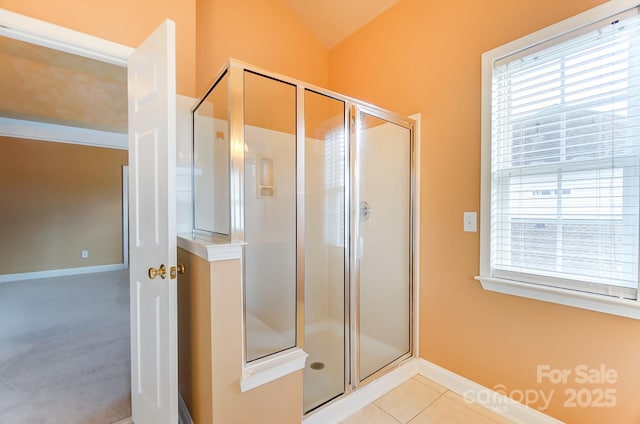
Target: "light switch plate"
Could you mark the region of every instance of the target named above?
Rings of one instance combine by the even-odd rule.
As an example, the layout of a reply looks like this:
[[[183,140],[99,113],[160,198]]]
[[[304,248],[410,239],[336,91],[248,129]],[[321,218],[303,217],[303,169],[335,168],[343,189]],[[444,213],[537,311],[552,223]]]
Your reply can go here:
[[[465,232],[477,232],[477,212],[465,212],[464,211],[463,216],[464,221],[463,228]]]

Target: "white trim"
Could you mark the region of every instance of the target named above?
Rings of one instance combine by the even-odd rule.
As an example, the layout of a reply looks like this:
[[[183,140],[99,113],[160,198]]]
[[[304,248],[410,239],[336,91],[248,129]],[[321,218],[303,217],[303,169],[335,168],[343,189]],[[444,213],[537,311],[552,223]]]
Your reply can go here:
[[[178,417],[179,419],[178,424],[193,424],[193,421],[187,406],[180,392],[178,397],[179,406]]]
[[[529,424],[562,424],[562,422],[539,411],[524,405],[495,391],[481,385],[423,359],[418,359],[417,369],[419,374],[425,377],[470,401],[516,423]]]
[[[123,419],[116,422],[111,423],[113,424],[133,424],[133,421],[131,417],[130,417]]]
[[[240,386],[241,392],[245,392],[275,380],[291,373],[304,369],[307,356],[309,355],[302,350],[297,348],[280,354],[271,355],[263,360],[259,360],[243,367],[243,374],[240,381]]]
[[[541,285],[520,282],[497,278],[479,276],[474,278],[481,283],[483,289],[490,291],[507,294],[569,306],[635,319],[640,319],[640,302],[603,295],[589,293]]]
[[[9,137],[84,145],[107,148],[124,149],[128,149],[128,134],[118,133],[70,126],[0,117],[0,135]]]
[[[178,247],[210,262],[238,259],[242,258],[244,242],[230,242],[227,240],[220,240],[214,236],[201,238],[190,234],[178,234]]]
[[[481,275],[490,275],[491,224],[491,193],[492,135],[492,129],[491,125],[492,115],[492,81],[493,59],[489,52],[482,54],[481,84],[481,158],[480,163],[481,167],[480,184],[480,259],[479,267]]]
[[[5,9],[0,9],[0,35],[73,54],[122,66],[127,66],[127,59],[134,50],[133,48],[59,26],[12,12]]]
[[[123,241],[123,264],[125,268],[129,267],[129,165],[122,165],[122,219]]]
[[[74,268],[58,269],[51,270],[30,272],[0,275],[0,283],[5,283],[9,282],[27,280],[75,275],[104,272],[121,270],[125,269],[124,264],[111,264],[107,265],[103,265]]]
[[[421,162],[420,158],[421,152],[421,113],[416,113],[408,117],[415,120],[414,149],[414,176],[415,180],[414,193],[414,207],[413,214],[414,218],[413,245],[413,327],[413,357],[419,357],[419,321],[420,289],[420,222]]]

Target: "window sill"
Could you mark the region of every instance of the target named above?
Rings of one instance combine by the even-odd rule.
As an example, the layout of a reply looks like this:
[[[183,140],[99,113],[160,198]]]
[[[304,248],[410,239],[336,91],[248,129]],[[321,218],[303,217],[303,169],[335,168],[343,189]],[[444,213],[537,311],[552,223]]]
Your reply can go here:
[[[507,294],[564,305],[599,312],[640,320],[640,302],[612,297],[604,295],[599,295],[576,291],[497,278],[480,276],[474,278],[480,282],[484,290]]]
[[[280,354],[273,355],[245,366],[243,369],[243,374],[240,382],[241,392],[245,392],[287,375],[296,371],[304,369],[307,356],[309,355],[302,350],[297,348]]]

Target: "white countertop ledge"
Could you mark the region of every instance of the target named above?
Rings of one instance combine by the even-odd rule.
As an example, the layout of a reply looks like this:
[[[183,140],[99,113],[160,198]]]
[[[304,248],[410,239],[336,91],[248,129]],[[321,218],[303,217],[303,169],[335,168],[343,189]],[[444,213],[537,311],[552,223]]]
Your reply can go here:
[[[272,355],[243,366],[243,374],[240,383],[242,393],[294,372],[304,369],[308,354],[299,348],[295,348],[288,351]]]
[[[204,236],[188,234],[178,234],[177,239],[177,243],[178,247],[210,262],[240,259],[242,258],[243,246],[247,243],[241,242],[231,242],[219,236]]]

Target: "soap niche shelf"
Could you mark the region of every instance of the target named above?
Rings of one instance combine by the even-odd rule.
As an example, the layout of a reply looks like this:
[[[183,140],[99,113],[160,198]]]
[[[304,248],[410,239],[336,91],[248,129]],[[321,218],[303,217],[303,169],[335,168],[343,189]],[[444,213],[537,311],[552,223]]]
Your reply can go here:
[[[256,180],[256,192],[257,198],[263,199],[274,198],[276,194],[276,189],[275,162],[275,158],[268,156],[258,155],[256,158],[256,167],[257,171]]]

